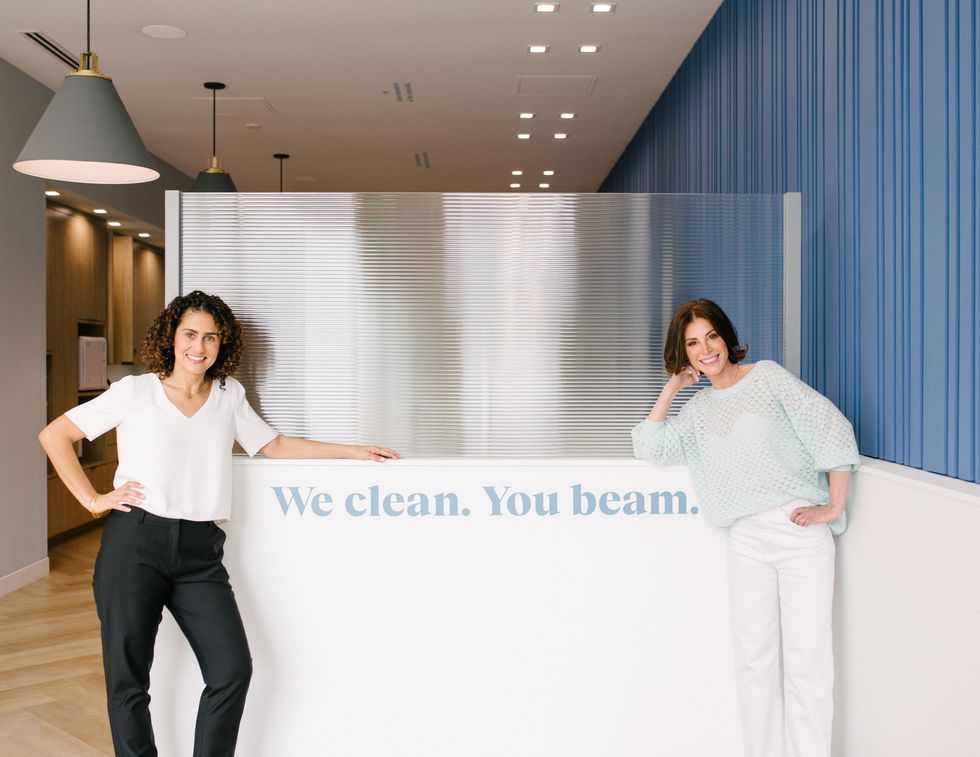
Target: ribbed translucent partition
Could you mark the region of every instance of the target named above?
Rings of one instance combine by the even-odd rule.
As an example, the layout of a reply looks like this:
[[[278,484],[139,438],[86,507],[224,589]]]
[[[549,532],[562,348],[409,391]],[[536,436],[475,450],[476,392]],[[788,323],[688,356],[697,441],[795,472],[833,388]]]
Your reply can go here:
[[[414,194],[184,194],[180,196],[180,291],[202,289],[222,296],[245,323],[248,352],[240,377],[264,418],[284,433],[341,441],[381,442],[413,456],[488,457],[629,456],[629,428],[645,416],[664,381],[662,350],[666,326],[676,306],[690,297],[710,297],[724,306],[751,347],[750,359],[782,358],[782,196],[598,194]]]

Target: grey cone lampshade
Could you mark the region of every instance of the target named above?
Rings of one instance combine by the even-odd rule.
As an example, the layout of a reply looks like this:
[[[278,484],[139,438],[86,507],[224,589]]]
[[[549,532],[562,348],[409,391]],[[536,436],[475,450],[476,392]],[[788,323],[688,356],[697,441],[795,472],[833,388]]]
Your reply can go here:
[[[193,192],[238,192],[229,174],[221,168],[216,149],[216,92],[226,88],[226,84],[219,82],[205,82],[203,86],[212,92],[212,153],[208,167],[200,172],[191,190]]]
[[[212,156],[211,163],[208,168],[200,171],[191,189],[192,192],[238,192],[229,173],[220,168],[218,161],[216,156]]]
[[[86,69],[84,60],[82,69],[67,75],[61,87],[48,106],[13,166],[18,172],[57,181],[103,184],[122,184],[148,182],[158,178],[159,174],[111,80],[98,72],[96,65]]]

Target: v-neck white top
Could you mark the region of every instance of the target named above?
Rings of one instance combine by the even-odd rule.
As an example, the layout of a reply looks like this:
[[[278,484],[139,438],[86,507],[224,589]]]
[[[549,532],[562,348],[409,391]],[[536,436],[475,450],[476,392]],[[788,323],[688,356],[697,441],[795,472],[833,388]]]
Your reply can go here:
[[[142,483],[145,499],[139,507],[159,516],[197,521],[228,520],[231,511],[232,451],[235,440],[252,457],[279,434],[256,414],[248,402],[243,385],[233,378],[226,378],[224,388],[215,380],[205,402],[193,416],[187,417],[168,399],[158,375],[149,373],[124,378],[114,383],[103,394],[68,411],[67,416],[91,441],[112,428],[117,429],[118,465],[114,479],[114,488],[131,481]]]

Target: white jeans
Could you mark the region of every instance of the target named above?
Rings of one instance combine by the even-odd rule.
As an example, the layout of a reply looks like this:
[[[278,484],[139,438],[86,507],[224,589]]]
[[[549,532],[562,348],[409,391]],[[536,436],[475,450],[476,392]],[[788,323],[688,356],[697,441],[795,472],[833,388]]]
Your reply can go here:
[[[737,521],[731,526],[729,546],[729,574],[737,686],[746,757],[831,757],[834,671],[832,641],[832,612],[835,546],[828,524],[802,527],[791,522],[789,518],[795,508],[812,504],[802,499]]]

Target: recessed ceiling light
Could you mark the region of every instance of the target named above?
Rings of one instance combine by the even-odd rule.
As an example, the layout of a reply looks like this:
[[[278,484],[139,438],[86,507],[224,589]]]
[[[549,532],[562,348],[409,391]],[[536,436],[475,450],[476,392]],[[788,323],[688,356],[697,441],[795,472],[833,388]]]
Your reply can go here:
[[[567,134],[565,133],[555,133],[554,136],[555,139],[562,140],[567,138]]]
[[[528,112],[524,112],[519,114],[520,119],[529,119],[533,118],[535,114],[533,113]]]
[[[187,36],[185,31],[175,26],[155,24],[142,27],[141,31],[145,36],[162,40],[174,40],[183,38]]]
[[[593,3],[591,9],[592,13],[610,13],[615,10],[616,4],[614,3]]]
[[[96,214],[102,215],[107,214],[108,210],[101,208],[97,208],[92,211],[95,215]]]
[[[539,188],[546,189],[550,188],[550,184],[548,183],[539,183]]]
[[[60,192],[59,192],[55,190],[45,190],[45,195],[51,197],[56,197],[60,196]]]
[[[536,54],[540,54],[547,53],[550,47],[546,45],[529,45],[528,48],[529,53]]]
[[[152,235],[151,234],[146,232],[141,232],[137,235],[141,238],[148,238]]]
[[[556,13],[559,9],[559,3],[535,3],[535,11],[539,13]]]
[[[519,133],[517,136],[518,139],[523,140],[527,140],[531,138],[531,135],[528,133]]]
[[[579,46],[579,52],[584,53],[595,53],[599,51],[599,46],[594,44],[584,44]]]
[[[257,123],[251,122],[243,124],[245,125],[243,126],[248,129],[260,129],[261,125]]]
[[[514,170],[511,172],[513,176],[521,176],[523,175],[523,171],[521,170]]]
[[[106,224],[111,227],[119,227],[122,225],[121,222],[115,221],[110,221]]]
[[[518,183],[512,183],[508,186],[513,189],[520,188],[522,184]]]
[[[541,173],[545,176],[551,176],[555,175],[555,171],[553,170],[545,170]]]
[[[561,113],[560,116],[561,119],[565,119],[567,120],[575,118],[575,114],[573,113],[567,112],[565,113]]]

